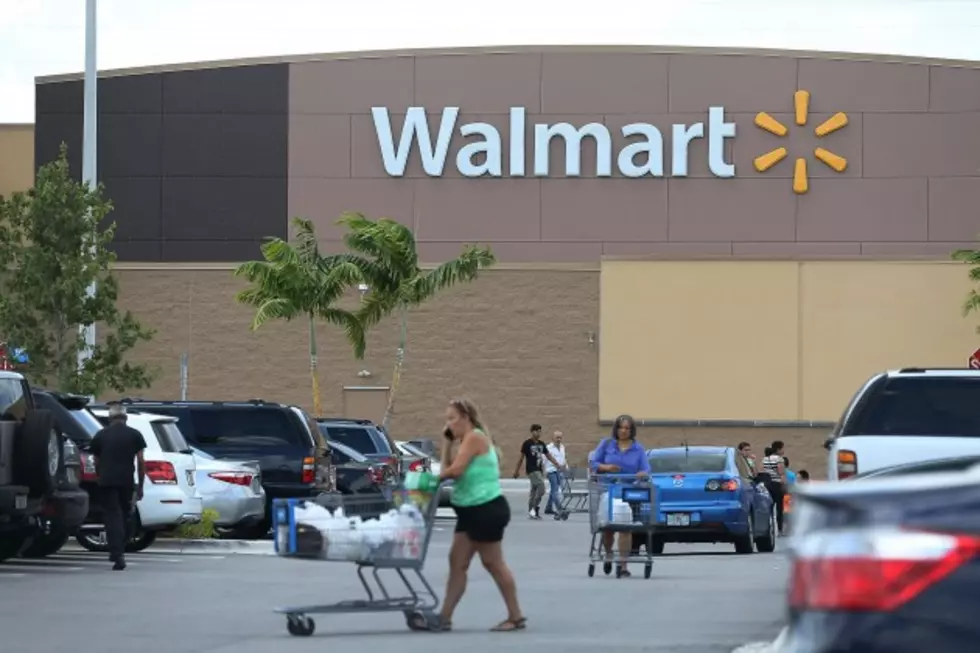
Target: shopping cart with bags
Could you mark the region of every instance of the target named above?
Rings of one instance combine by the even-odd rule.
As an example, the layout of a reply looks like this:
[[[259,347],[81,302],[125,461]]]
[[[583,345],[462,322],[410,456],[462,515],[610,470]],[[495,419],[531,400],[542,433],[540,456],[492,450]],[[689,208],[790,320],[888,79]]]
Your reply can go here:
[[[644,578],[650,578],[653,564],[652,541],[656,528],[658,511],[657,490],[648,477],[629,474],[600,473],[589,476],[588,492],[591,538],[589,557],[588,577],[594,576],[596,563],[614,563],[642,562],[644,566]],[[631,554],[624,558],[620,556],[618,546],[613,545],[611,556],[604,550],[602,535],[609,532],[617,533],[619,537],[632,537],[638,534],[647,536],[646,552],[644,556]],[[611,565],[604,565],[605,574],[610,573]]]
[[[302,499],[276,499],[273,504],[274,548],[278,556],[324,561],[340,561],[354,564],[367,598],[327,604],[284,607],[275,611],[286,616],[288,633],[299,636],[312,636],[315,626],[311,614],[402,612],[409,629],[426,630],[435,620],[439,599],[422,571],[431,539],[438,502],[440,483],[428,473],[411,472],[406,476],[405,486],[393,491],[393,508],[376,519],[363,520],[357,517],[364,502],[377,502],[376,497],[353,494],[343,496],[337,509],[332,511],[311,501]],[[400,581],[404,589],[392,594],[383,578]],[[367,578],[367,569],[373,579],[373,585]]]

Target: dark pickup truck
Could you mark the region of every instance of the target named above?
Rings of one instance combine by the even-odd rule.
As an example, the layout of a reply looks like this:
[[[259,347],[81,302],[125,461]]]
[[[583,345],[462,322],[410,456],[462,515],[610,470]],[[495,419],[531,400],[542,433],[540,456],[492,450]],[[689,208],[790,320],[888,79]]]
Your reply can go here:
[[[393,486],[390,481],[384,464],[369,458],[360,452],[344,444],[332,441],[328,443],[336,479],[336,484],[339,495],[323,495],[317,499],[317,503],[331,509],[342,506],[346,515],[359,516],[363,519],[375,518],[390,509],[392,505]]]
[[[0,370],[0,561],[19,555],[30,557],[43,557],[58,552],[75,528],[84,521],[89,505],[88,495],[80,486],[80,459],[76,447],[64,437],[56,420],[50,411],[39,409],[34,400],[30,386],[20,373]]]

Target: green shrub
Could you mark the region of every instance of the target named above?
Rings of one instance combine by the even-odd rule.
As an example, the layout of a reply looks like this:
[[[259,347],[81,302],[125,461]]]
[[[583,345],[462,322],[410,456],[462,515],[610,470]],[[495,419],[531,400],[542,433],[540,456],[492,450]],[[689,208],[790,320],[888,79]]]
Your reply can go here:
[[[202,517],[199,523],[181,525],[174,531],[173,536],[177,538],[198,540],[203,539],[214,539],[219,536],[216,525],[216,521],[220,516],[215,510],[207,509],[202,512]]]

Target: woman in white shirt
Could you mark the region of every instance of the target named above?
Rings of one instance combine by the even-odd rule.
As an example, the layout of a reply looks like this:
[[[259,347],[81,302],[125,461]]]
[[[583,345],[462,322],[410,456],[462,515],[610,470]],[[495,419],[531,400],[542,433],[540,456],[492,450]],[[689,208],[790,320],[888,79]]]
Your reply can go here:
[[[547,449],[557,466],[545,457],[544,462],[544,470],[550,486],[550,491],[545,514],[553,514],[556,520],[560,520],[562,499],[561,488],[561,471],[567,469],[565,448],[563,444],[563,432],[556,430],[553,436],[553,441],[547,445]]]

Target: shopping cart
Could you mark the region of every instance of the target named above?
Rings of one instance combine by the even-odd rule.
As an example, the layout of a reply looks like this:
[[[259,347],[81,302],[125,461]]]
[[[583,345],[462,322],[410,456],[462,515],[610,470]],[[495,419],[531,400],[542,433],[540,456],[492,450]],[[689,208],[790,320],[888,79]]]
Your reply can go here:
[[[613,563],[644,562],[644,578],[651,578],[653,560],[651,543],[656,526],[658,510],[657,491],[648,477],[626,474],[604,474],[591,474],[588,483],[588,496],[591,536],[592,534],[589,556],[588,577],[594,576],[596,563]],[[618,542],[614,542],[612,557],[608,556],[603,548],[602,535],[607,532],[618,533],[620,538],[637,534],[647,535],[646,556],[631,554],[624,559],[619,556]]]
[[[583,486],[581,482],[588,482],[588,470],[577,468],[570,468],[561,472],[561,513],[566,519],[568,514],[575,513],[585,513],[589,511],[588,494],[587,485]]]
[[[358,577],[367,595],[367,599],[341,601],[331,604],[284,607],[274,611],[286,616],[288,633],[298,636],[310,636],[316,627],[310,614],[403,612],[410,630],[427,630],[435,621],[439,599],[422,571],[431,539],[438,502],[439,490],[438,486],[433,493],[395,489],[392,499],[396,515],[383,515],[378,520],[354,521],[357,529],[325,528],[331,522],[305,523],[301,520],[314,502],[300,499],[276,499],[273,504],[273,523],[276,555],[322,561],[347,561],[356,564]],[[378,502],[372,496],[344,495],[341,504],[348,524],[352,515],[374,512],[362,509],[367,502]],[[397,577],[405,587],[393,596],[381,577],[380,570],[390,570],[389,581]],[[365,569],[370,569],[374,580],[374,589],[366,576]]]

